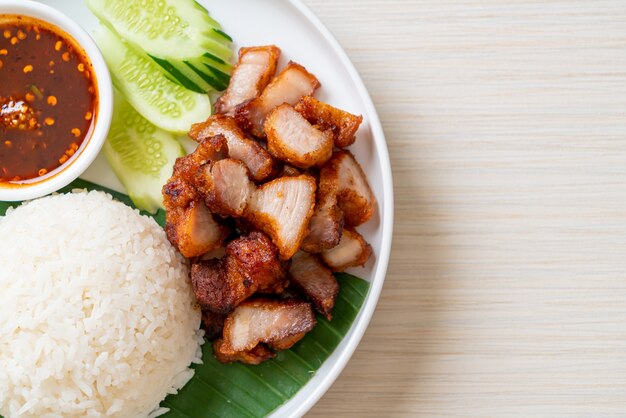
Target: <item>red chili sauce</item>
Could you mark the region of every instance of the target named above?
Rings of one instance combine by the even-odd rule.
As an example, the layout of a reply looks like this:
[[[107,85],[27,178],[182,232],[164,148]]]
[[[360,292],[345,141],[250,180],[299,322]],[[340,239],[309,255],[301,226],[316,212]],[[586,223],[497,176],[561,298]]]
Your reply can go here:
[[[67,162],[90,134],[96,119],[98,102],[94,75],[91,63],[83,51],[70,36],[53,26],[39,20],[22,16],[0,15],[0,182],[11,182],[41,177]]]

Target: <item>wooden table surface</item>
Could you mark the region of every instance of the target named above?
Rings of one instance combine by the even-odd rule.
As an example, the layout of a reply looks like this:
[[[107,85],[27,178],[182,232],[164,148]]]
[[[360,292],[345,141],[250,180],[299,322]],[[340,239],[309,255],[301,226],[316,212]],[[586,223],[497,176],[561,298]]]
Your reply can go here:
[[[317,417],[626,417],[626,1],[504,0],[495,1],[411,0],[304,0],[339,39],[365,80],[383,121],[392,161],[395,186],[396,220],[392,257],[383,293],[372,323],[355,355],[333,387],[308,415]]]

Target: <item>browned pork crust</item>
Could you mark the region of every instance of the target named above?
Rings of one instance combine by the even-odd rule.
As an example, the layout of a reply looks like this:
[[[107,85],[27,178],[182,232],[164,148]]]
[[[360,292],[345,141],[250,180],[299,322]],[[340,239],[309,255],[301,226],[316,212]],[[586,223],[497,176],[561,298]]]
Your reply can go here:
[[[227,363],[240,362],[245,364],[256,365],[260,364],[265,361],[275,358],[275,353],[268,348],[263,344],[259,344],[249,350],[236,352],[229,351],[223,340],[219,339],[213,343],[213,352],[217,360],[222,363]]]
[[[293,343],[292,338],[305,334],[314,328],[316,321],[310,303],[291,300],[273,300],[261,299],[248,300],[239,305],[234,311],[229,314],[225,321],[223,333],[224,341],[222,351],[226,353],[233,353],[250,350],[260,343],[274,344],[284,347],[286,342]]]
[[[341,272],[350,267],[362,266],[368,261],[372,254],[372,248],[356,230],[350,229],[344,229],[339,244],[335,247],[321,253],[322,260],[335,272]]]
[[[247,236],[243,236],[230,242],[226,247],[226,255],[219,259],[203,260],[192,264],[191,275],[192,287],[198,301],[203,309],[218,313],[225,314],[256,292],[272,293],[281,291],[287,285],[286,272],[288,265],[279,260],[277,247],[263,234],[259,232],[254,232]]]
[[[318,253],[336,246],[339,242],[344,223],[344,218],[343,211],[339,208],[337,200],[339,186],[339,182],[336,176],[329,176],[327,171],[325,176],[320,176],[316,203],[313,215],[309,224],[309,232],[302,244],[302,249],[311,253]]]
[[[296,104],[295,109],[303,115],[309,122],[322,128],[332,131],[335,146],[341,148],[351,145],[355,142],[358,129],[363,119],[362,115],[357,116],[343,110],[334,107],[326,103],[320,101],[310,96],[305,96]]]
[[[168,219],[165,229],[168,240],[179,250],[182,255],[188,258],[197,257],[202,255],[221,246],[224,240],[229,234],[228,228],[218,223],[202,201],[192,201],[186,208],[178,208],[166,212],[166,219]]]
[[[339,286],[337,281],[331,271],[314,255],[303,252],[298,252],[292,259],[292,263],[289,270],[290,282],[301,290],[309,299],[317,310],[329,320],[332,319],[331,311],[334,306],[339,290]]]
[[[273,45],[265,46],[245,47],[240,49],[238,61],[233,70],[228,88],[216,102],[215,107],[217,113],[222,113],[232,115],[237,105],[254,98],[258,97],[274,75],[276,71],[277,63],[281,53],[280,49]]]
[[[321,131],[311,124],[291,106],[287,104],[282,104],[270,112],[265,121],[264,127],[267,137],[268,151],[276,158],[302,169],[323,165],[332,155],[333,141],[331,130]]]
[[[234,119],[228,116],[222,115],[211,115],[206,121],[194,124],[188,134],[191,138],[197,142],[201,142],[205,139],[218,135],[223,135],[228,145],[229,157],[242,161],[249,169],[253,180],[257,182],[263,181],[272,175],[276,167],[276,163],[269,153],[257,142],[246,135],[239,127]]]
[[[226,157],[228,153],[225,138],[221,136],[215,136],[203,140],[191,154],[177,159],[171,177],[162,190],[166,212],[166,224],[165,229],[168,239],[185,257],[190,258],[199,256],[221,246],[228,233],[228,229],[217,222],[207,208],[198,193],[196,185],[196,174],[200,166],[209,162],[218,160]]]
[[[334,153],[328,163],[321,169],[320,182],[324,181],[327,184],[336,184],[337,194],[337,203],[344,213],[345,224],[348,226],[357,226],[365,222],[371,218],[375,210],[376,200],[367,180],[367,178],[361,167],[350,151],[343,150]]]

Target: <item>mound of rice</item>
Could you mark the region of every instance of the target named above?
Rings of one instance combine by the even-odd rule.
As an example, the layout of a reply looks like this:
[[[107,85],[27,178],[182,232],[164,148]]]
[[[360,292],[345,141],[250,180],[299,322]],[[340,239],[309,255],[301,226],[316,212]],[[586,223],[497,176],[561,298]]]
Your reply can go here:
[[[174,393],[193,376],[190,363],[200,361],[202,338],[199,310],[195,307],[186,264],[169,243],[161,227],[153,220],[100,192],[81,192],[43,198],[23,205],[0,218],[0,414],[6,417],[152,417],[166,411],[157,407],[167,394]]]

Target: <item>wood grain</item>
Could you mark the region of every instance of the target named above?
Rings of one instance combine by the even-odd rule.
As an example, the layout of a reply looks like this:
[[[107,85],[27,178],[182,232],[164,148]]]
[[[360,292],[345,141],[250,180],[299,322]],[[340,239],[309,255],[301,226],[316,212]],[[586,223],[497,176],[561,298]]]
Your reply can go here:
[[[308,416],[318,417],[626,417],[626,3],[622,1],[517,1],[305,0],[340,41],[364,78],[384,123],[393,165],[396,199],[396,224],[391,264],[380,303],[367,334],[344,373]]]

